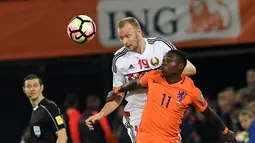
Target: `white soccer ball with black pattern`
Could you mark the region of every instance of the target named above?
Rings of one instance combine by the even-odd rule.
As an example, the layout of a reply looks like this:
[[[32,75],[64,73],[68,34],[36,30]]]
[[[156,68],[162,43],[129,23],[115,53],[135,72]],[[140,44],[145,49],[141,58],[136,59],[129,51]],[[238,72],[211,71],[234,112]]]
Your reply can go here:
[[[79,15],[74,17],[73,17],[70,21],[67,27],[67,32],[70,39],[78,43],[83,44],[90,42],[94,37],[96,32],[96,26],[92,19],[88,16],[84,15]]]

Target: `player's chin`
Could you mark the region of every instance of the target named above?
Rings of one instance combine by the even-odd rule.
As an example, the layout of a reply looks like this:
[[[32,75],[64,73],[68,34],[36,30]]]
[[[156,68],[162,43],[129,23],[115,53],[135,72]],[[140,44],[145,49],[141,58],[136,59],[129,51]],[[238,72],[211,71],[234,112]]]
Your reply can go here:
[[[126,48],[130,51],[132,51],[134,49],[130,46],[126,46]]]
[[[129,46],[127,47],[129,51],[136,51],[137,49],[138,48],[131,46]]]
[[[164,75],[165,77],[166,73],[165,71],[160,69],[160,70],[162,74],[163,77]]]
[[[163,77],[167,76],[167,74],[163,72],[162,71],[162,75]]]

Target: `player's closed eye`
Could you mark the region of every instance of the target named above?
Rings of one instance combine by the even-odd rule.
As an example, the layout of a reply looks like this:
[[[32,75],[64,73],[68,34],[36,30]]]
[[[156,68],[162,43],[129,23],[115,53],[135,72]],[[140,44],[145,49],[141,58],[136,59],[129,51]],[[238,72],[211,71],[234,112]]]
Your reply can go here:
[[[163,58],[162,63],[165,63],[166,62],[166,58]]]
[[[163,64],[166,64],[172,61],[172,59],[170,58],[164,58],[163,60]]]
[[[31,85],[27,85],[26,88],[31,88]]]
[[[37,84],[33,84],[35,85],[27,85],[26,88],[31,89],[29,88],[35,87],[35,88],[40,86]]]

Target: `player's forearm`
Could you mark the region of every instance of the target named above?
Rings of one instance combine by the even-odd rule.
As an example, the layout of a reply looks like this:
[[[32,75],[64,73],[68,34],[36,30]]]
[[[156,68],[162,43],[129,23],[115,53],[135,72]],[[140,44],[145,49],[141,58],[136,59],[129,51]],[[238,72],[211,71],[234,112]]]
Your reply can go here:
[[[101,108],[100,114],[103,114],[101,115],[106,116],[113,112],[121,103],[123,99],[124,96],[123,93],[119,93],[121,94],[119,95],[114,96],[114,99],[106,103],[102,109]]]
[[[57,139],[56,143],[67,143],[67,139],[66,130],[67,129],[64,128],[60,129],[60,130],[56,132],[57,138]]]
[[[140,83],[139,79],[134,79],[136,80],[132,80],[124,84],[123,84],[120,88],[119,87],[117,92],[122,93],[122,92],[126,92],[142,88],[140,84]]]
[[[187,76],[191,76],[196,74],[196,67],[188,60],[187,59],[187,64],[183,71],[183,74]]]
[[[202,112],[203,114],[210,123],[211,123],[224,134],[226,134],[228,131],[228,129],[218,115],[208,106],[205,110],[205,111]]]
[[[67,136],[66,138],[60,137],[59,136],[56,143],[67,143]]]

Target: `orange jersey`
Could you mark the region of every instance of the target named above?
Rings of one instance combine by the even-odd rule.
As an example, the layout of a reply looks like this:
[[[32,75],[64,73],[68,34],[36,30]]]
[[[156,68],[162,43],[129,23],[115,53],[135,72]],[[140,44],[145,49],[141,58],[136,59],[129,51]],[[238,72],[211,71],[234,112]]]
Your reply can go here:
[[[153,70],[149,72],[143,76],[140,80],[140,84],[144,87],[148,87],[148,97],[144,109],[137,137],[137,143],[152,143],[156,142],[167,143],[176,143],[180,142],[180,130],[179,128],[183,118],[185,112],[189,105],[192,105],[202,112],[206,109],[208,105],[201,92],[194,84],[192,80],[189,77],[182,75],[182,80],[174,84],[168,84],[165,79],[161,76],[161,72]]]

